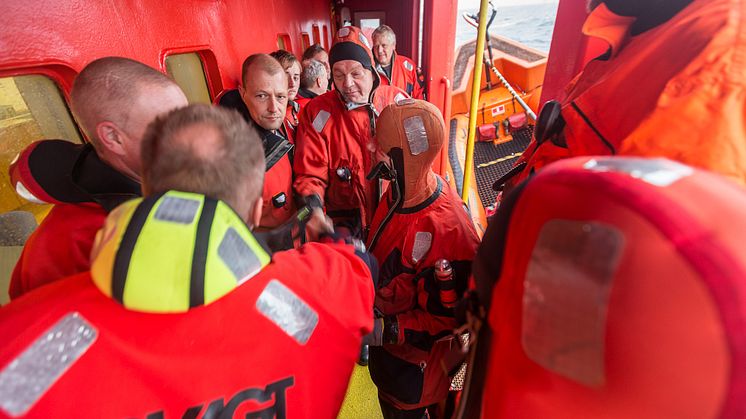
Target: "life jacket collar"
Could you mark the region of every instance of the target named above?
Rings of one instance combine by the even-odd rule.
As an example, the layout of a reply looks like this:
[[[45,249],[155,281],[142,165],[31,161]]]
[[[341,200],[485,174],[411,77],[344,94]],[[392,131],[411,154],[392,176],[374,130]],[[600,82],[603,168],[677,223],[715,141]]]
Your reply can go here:
[[[611,57],[616,56],[626,43],[630,36],[630,29],[636,20],[636,17],[618,15],[613,12],[603,3],[592,11],[586,20],[583,26],[582,31],[585,35],[602,39],[609,44]]]
[[[118,207],[108,216],[104,226],[97,235],[92,251],[91,275],[94,283],[100,291],[124,305],[127,309],[144,312],[169,313],[185,312],[192,308],[212,303],[253,277],[269,264],[271,257],[255,237],[241,218],[226,203],[198,194],[170,191],[164,194],[130,201]]]

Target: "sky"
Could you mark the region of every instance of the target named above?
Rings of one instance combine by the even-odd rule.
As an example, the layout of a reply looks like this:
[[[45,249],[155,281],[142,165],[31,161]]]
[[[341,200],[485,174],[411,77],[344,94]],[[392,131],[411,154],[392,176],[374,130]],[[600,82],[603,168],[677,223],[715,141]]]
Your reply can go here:
[[[530,4],[553,3],[558,3],[559,0],[492,0],[494,7],[506,6],[525,5]],[[481,1],[479,0],[458,0],[458,9],[470,9],[479,8]]]

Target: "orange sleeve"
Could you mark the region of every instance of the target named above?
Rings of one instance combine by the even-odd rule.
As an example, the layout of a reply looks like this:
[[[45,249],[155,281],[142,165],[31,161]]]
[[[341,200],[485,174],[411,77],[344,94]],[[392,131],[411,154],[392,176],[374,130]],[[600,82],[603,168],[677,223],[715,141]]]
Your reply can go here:
[[[365,261],[357,255],[352,245],[337,243],[307,243],[295,251],[279,252],[273,255],[274,263],[285,266],[294,266],[293,272],[298,276],[298,281],[303,283],[303,287],[309,290],[311,294],[319,297],[329,312],[334,314],[338,321],[349,331],[360,336],[370,333],[373,328],[373,311],[375,292],[371,269]]]
[[[324,130],[329,122],[330,112],[318,106],[307,106],[301,113],[299,120],[299,125],[296,132],[296,146],[293,169],[295,174],[294,189],[300,197],[305,197],[316,193],[323,202],[329,178],[328,172],[329,162],[327,139],[323,134]]]

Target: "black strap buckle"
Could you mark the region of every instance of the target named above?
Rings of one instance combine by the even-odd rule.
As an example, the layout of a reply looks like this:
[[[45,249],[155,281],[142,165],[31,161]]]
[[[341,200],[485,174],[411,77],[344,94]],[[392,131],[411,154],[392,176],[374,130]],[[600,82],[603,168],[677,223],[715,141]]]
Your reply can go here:
[[[285,206],[287,202],[287,197],[285,193],[284,192],[280,192],[272,197],[272,203],[275,208],[281,208]]]

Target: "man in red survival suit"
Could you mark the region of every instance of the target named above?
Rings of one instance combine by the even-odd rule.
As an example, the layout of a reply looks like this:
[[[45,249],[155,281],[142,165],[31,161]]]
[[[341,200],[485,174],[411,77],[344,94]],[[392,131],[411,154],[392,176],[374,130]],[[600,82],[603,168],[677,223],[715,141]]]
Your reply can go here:
[[[314,98],[327,92],[327,73],[323,63],[315,59],[303,60],[303,69],[300,78],[300,88],[296,100],[301,109]]]
[[[109,57],[90,62],[75,79],[71,93],[71,107],[80,126],[91,143],[79,145],[60,140],[36,142],[25,149],[10,168],[11,182],[20,196],[32,202],[56,204],[28,241],[11,277],[9,295],[13,299],[35,288],[62,277],[85,271],[90,267],[89,257],[96,231],[102,226],[107,213],[123,201],[140,195],[140,144],[146,127],[156,116],[175,108],[187,105],[187,99],[179,87],[165,75],[141,63],[125,58]]]
[[[390,163],[379,163],[377,172],[392,182],[373,219],[369,247],[381,266],[375,305],[378,316],[371,340],[369,367],[372,379],[378,388],[381,407],[385,418],[422,418],[426,410],[431,417],[439,417],[435,405],[445,400],[449,391],[451,376],[462,361],[459,346],[451,334],[457,326],[453,308],[466,289],[471,263],[479,243],[478,236],[461,201],[444,180],[432,171],[431,166],[444,141],[445,126],[439,110],[429,102],[406,99],[384,109],[378,121],[377,139],[382,153],[387,153]]]
[[[255,54],[248,57],[242,65],[242,85],[236,90],[227,91],[219,100],[221,106],[238,110],[246,121],[254,125],[260,133],[265,153],[266,173],[262,197],[264,202],[262,219],[258,226],[260,230],[273,229],[286,221],[294,214],[295,208],[292,192],[293,175],[292,170],[292,159],[293,145],[284,126],[285,116],[288,99],[288,85],[287,76],[283,68],[276,59],[266,54]]]
[[[375,262],[367,253],[347,243],[309,243],[298,249],[269,255],[250,231],[261,219],[261,182],[265,172],[260,136],[235,112],[205,105],[194,105],[174,111],[151,126],[144,143],[143,188],[147,198],[129,201],[111,212],[93,247],[91,271],[58,281],[0,309],[0,333],[8,338],[0,350],[0,417],[153,418],[207,417],[288,418],[336,418],[363,336],[372,330]]]
[[[375,150],[374,137],[376,120],[379,112],[397,98],[405,98],[406,94],[397,88],[389,86],[379,86],[380,80],[375,69],[369,42],[357,27],[343,27],[338,32],[329,56],[335,89],[319,96],[307,104],[301,114],[297,134],[294,167],[295,176],[294,189],[307,202],[315,201],[324,205],[336,228],[347,230],[356,237],[364,237],[379,199],[378,182],[366,180],[366,175],[372,168]]]
[[[424,77],[419,69],[411,59],[396,52],[396,35],[392,28],[386,25],[381,25],[372,33],[373,51],[376,63],[376,69],[380,76],[382,84],[392,85],[400,88],[405,91],[412,97],[418,99],[424,99]]]
[[[725,175],[746,184],[746,137],[743,108],[746,67],[740,57],[746,50],[746,43],[740,34],[740,19],[732,19],[733,13],[740,13],[742,2],[737,0],[606,0],[589,2],[593,9],[583,27],[584,34],[606,41],[609,46],[607,53],[588,63],[581,74],[567,87],[565,97],[559,102],[549,102],[543,108],[538,121],[535,138],[517,164],[528,165],[508,185],[513,186],[532,173],[561,158],[585,155],[615,155],[663,156]]]

